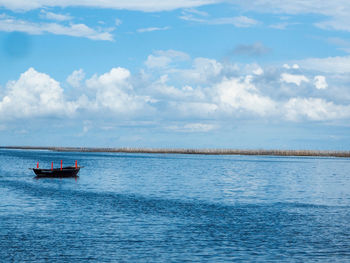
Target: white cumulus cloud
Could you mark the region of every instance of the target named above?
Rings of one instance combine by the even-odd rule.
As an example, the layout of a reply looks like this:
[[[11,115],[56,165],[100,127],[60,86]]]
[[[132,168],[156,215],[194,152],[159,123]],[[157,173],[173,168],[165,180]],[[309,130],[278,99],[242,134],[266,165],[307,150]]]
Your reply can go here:
[[[85,73],[84,73],[83,69],[79,69],[72,72],[72,74],[68,76],[66,81],[73,87],[78,87],[80,86],[82,81],[85,77]]]
[[[78,116],[80,120],[92,119],[97,116],[110,119],[133,118],[139,119],[144,116],[151,116],[156,120],[165,120],[161,127],[170,127],[172,123],[181,121],[182,125],[174,128],[189,131],[210,130],[210,126],[202,125],[209,121],[216,124],[236,118],[299,121],[327,121],[345,119],[350,119],[350,106],[346,100],[350,95],[346,85],[336,85],[338,76],[344,84],[348,79],[346,75],[330,75],[308,70],[302,75],[286,73],[300,71],[296,66],[262,67],[254,63],[243,65],[219,62],[214,59],[200,57],[191,59],[186,53],[174,50],[154,51],[151,55],[160,59],[159,61],[148,58],[143,69],[140,69],[140,74],[132,74],[127,68],[115,67],[103,74],[97,74],[87,77],[82,69],[76,70],[66,79],[70,90],[65,94],[59,82],[46,74],[37,72],[32,67],[22,74],[18,80],[11,81],[4,87],[0,88],[0,119],[30,118],[36,116]],[[327,81],[330,77],[332,84],[328,87]],[[293,85],[306,87],[301,89]],[[71,88],[78,88],[79,92]]]
[[[293,83],[298,86],[300,86],[303,81],[305,82],[309,82],[309,80],[306,76],[302,75],[297,75],[285,73],[282,73],[281,76],[281,81],[287,83]]]
[[[193,59],[193,65],[192,69],[188,69],[182,70],[179,71],[183,78],[189,81],[199,83],[206,83],[211,80],[211,79],[216,77],[219,76],[223,69],[223,65],[215,60],[201,57]]]
[[[119,67],[117,68],[113,68],[108,72],[99,76],[95,75],[91,78],[86,81],[87,87],[96,91],[96,96],[95,101],[93,104],[96,110],[103,108],[105,108],[117,113],[127,114],[143,110],[150,98],[136,94],[130,82],[130,71],[124,68]]]
[[[337,105],[332,102],[319,98],[291,98],[284,106],[286,113],[286,118],[289,120],[296,121],[304,119],[307,119],[315,121],[321,121],[341,119],[350,117],[350,105]]]
[[[70,116],[75,113],[78,106],[75,102],[66,101],[63,91],[58,82],[46,74],[37,72],[34,68],[30,68],[25,72],[23,73],[17,81],[11,81],[7,84],[5,96],[0,101],[0,119],[23,118],[38,116],[49,116],[53,115],[64,116]]]
[[[324,76],[319,75],[314,77],[314,84],[316,88],[317,89],[321,90],[322,89],[326,89],[328,86],[326,79],[326,77]]]
[[[251,78],[247,77],[243,80],[240,78],[223,79],[223,81],[215,86],[214,87],[217,94],[216,100],[220,108],[231,113],[238,114],[242,112],[246,112],[251,113],[262,116],[269,115],[274,115],[276,108],[276,103],[271,99],[267,96],[261,95],[254,85],[250,83],[250,79]]]

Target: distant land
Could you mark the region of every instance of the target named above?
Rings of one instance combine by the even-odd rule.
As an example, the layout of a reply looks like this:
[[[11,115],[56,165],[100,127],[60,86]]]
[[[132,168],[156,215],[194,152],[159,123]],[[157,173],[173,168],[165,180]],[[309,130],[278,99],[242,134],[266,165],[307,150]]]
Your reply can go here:
[[[318,150],[269,150],[259,149],[255,150],[249,149],[245,150],[235,149],[196,149],[174,148],[131,148],[127,147],[121,148],[106,148],[84,147],[52,147],[30,146],[0,146],[0,149],[7,149],[30,150],[45,150],[63,152],[103,152],[126,153],[148,153],[171,154],[191,154],[214,155],[259,155],[282,156],[310,156],[333,157],[350,157],[350,151],[340,151]]]

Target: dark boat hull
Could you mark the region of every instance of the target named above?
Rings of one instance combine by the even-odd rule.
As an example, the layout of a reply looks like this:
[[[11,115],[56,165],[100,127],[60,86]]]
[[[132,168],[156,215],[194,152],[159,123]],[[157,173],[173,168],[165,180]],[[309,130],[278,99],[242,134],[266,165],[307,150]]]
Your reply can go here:
[[[80,167],[74,168],[76,167],[63,167],[62,169],[58,168],[54,169],[43,169],[33,168],[33,170],[36,175],[36,177],[45,178],[61,178],[72,177],[76,177],[80,169]]]

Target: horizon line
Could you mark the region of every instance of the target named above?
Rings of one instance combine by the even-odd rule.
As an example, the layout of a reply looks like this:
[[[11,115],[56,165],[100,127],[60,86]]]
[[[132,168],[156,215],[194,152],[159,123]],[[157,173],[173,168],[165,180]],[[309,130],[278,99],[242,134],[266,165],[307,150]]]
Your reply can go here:
[[[34,150],[46,150],[60,152],[92,152],[137,153],[181,154],[190,154],[213,155],[255,155],[278,156],[308,156],[331,157],[350,157],[350,151],[328,150],[308,150],[302,149],[298,150],[264,149],[240,149],[218,148],[159,148],[137,147],[68,147],[46,146],[0,146],[0,149]]]

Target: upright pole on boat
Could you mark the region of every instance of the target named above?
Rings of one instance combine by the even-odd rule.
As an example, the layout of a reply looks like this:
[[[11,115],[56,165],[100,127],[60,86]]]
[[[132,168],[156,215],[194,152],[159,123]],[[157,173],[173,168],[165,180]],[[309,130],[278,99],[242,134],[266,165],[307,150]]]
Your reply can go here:
[[[37,162],[37,170],[39,167],[39,162]]]
[[[53,161],[51,164],[51,170],[53,170]]]
[[[77,170],[77,159],[75,162],[75,167]]]
[[[61,171],[62,169],[62,159],[61,161]]]

